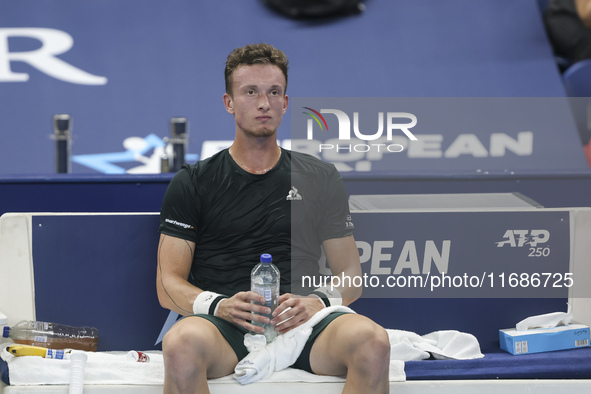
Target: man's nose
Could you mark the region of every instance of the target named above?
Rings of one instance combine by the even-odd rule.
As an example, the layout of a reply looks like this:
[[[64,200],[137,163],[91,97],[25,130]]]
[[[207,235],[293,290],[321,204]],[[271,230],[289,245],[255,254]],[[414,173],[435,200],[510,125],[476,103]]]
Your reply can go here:
[[[268,97],[266,96],[268,95],[260,95],[258,102],[258,108],[261,110],[268,110],[270,106]]]

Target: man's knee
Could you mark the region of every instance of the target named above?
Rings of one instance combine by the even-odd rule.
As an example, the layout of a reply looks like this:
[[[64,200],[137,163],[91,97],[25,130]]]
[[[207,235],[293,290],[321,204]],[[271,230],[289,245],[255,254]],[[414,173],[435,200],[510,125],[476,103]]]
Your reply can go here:
[[[235,352],[213,323],[206,319],[198,317],[188,317],[176,323],[163,338],[163,352],[166,375],[169,379],[186,382],[201,377],[215,378],[225,376],[231,373],[238,361]]]
[[[162,346],[165,363],[180,364],[188,363],[189,364],[196,364],[202,361],[206,361],[211,351],[211,347],[213,343],[213,336],[212,329],[206,320],[199,318],[193,317],[184,319],[175,324],[167,333],[164,337]]]
[[[375,371],[380,370],[387,369],[389,364],[390,350],[390,342],[386,330],[369,320],[367,320],[353,325],[348,333],[349,337],[348,345],[349,357],[349,367],[367,368]]]

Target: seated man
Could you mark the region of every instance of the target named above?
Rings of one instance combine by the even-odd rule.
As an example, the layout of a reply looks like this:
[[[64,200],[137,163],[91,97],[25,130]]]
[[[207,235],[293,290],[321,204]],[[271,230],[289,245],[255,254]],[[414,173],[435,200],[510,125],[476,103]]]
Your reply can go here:
[[[238,362],[248,354],[242,340],[246,332],[264,333],[264,328],[253,325],[251,321],[268,323],[269,308],[251,302],[264,302],[264,298],[250,291],[250,272],[263,252],[271,254],[281,273],[281,295],[271,323],[281,335],[309,320],[316,312],[330,305],[349,305],[361,295],[361,288],[317,289],[292,291],[297,281],[292,267],[308,272],[308,267],[317,266],[323,245],[329,267],[335,275],[361,276],[361,268],[343,182],[334,166],[307,155],[282,149],[277,145],[277,130],[288,107],[287,84],[287,58],[283,52],[267,44],[257,44],[235,49],[228,57],[225,70],[226,90],[223,99],[226,110],[235,118],[236,134],[232,147],[194,165],[185,165],[175,176],[168,188],[162,206],[158,255],[157,290],[161,305],[186,316],[172,327],[163,340],[165,371],[164,393],[209,393],[207,379],[231,375]],[[387,393],[389,388],[389,343],[386,331],[368,318],[355,314],[332,313],[316,325],[300,356],[293,367],[321,375],[346,376],[345,393]]]

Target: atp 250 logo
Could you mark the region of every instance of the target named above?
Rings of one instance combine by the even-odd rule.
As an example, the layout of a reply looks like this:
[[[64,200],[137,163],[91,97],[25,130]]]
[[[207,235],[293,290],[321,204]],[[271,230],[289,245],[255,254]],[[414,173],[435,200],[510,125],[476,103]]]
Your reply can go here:
[[[302,107],[307,111],[303,113],[309,116],[307,124],[307,140],[314,140],[314,123],[318,125],[321,131],[329,131],[328,125],[325,118],[322,114],[331,114],[336,116],[338,123],[338,139],[344,144],[319,144],[319,152],[326,150],[365,152],[372,150],[394,152],[401,152],[405,148],[400,144],[390,143],[393,138],[393,132],[400,131],[406,135],[412,142],[418,140],[409,129],[413,128],[417,123],[417,117],[411,113],[403,112],[387,112],[384,116],[384,112],[378,112],[378,128],[376,132],[368,134],[362,133],[359,127],[359,112],[353,112],[353,127],[351,127],[351,121],[349,116],[343,111],[336,109],[320,109],[320,111],[307,107]],[[351,130],[357,140],[365,141],[367,143],[351,144],[352,136]],[[384,128],[386,133],[386,140],[389,143],[377,143],[377,140],[383,140]],[[403,120],[405,119],[411,122],[400,122],[394,120]]]
[[[550,245],[537,246],[549,242],[550,237],[550,233],[548,230],[540,229],[535,229],[533,230],[507,230],[503,236],[503,240],[495,243],[500,248],[506,246],[513,248],[529,247],[529,252],[528,257],[546,257],[550,255]]]

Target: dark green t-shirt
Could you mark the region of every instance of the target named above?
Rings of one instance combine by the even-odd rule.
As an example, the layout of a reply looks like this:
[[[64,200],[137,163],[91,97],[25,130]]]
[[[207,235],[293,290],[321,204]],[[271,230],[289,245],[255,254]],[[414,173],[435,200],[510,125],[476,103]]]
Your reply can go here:
[[[172,236],[195,242],[196,246],[191,271],[194,283],[199,288],[231,296],[236,292],[250,290],[250,271],[258,262],[261,254],[270,253],[281,274],[281,292],[304,292],[296,285],[302,281],[294,277],[295,286],[291,286],[291,273],[297,271],[299,276],[319,274],[318,263],[321,253],[321,243],[326,240],[351,235],[353,231],[344,184],[337,170],[332,165],[305,154],[283,150],[279,161],[275,167],[263,175],[250,174],[236,164],[227,149],[194,165],[185,165],[173,178],[164,197],[160,219],[160,232]]]

